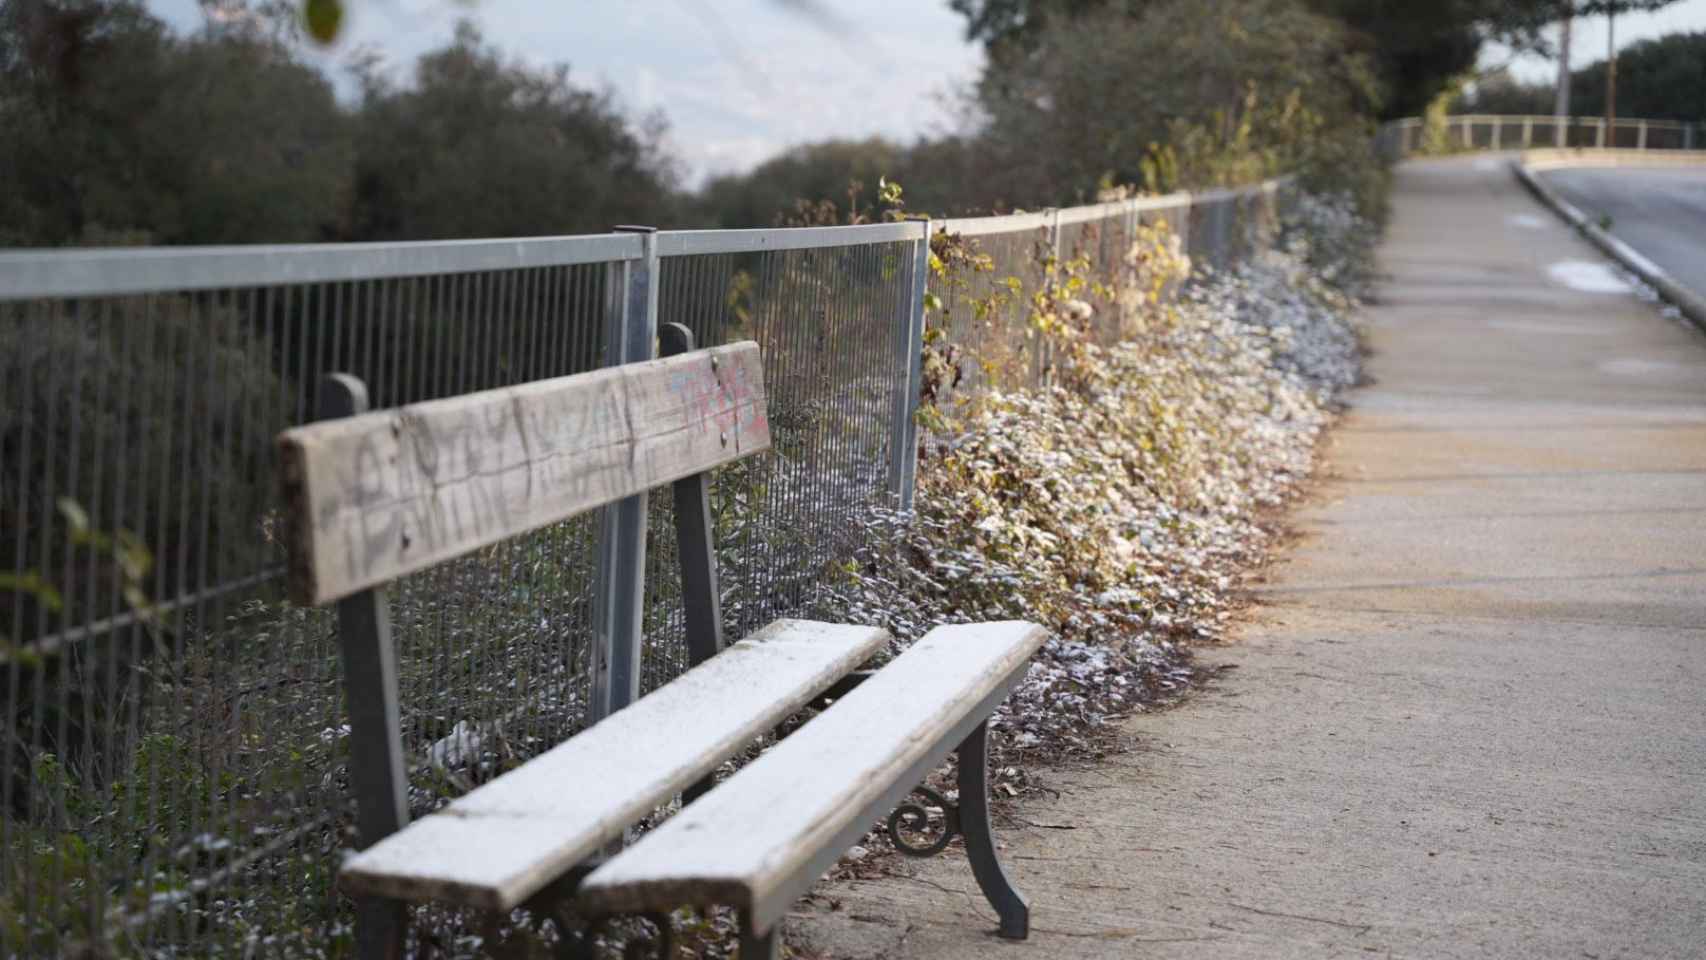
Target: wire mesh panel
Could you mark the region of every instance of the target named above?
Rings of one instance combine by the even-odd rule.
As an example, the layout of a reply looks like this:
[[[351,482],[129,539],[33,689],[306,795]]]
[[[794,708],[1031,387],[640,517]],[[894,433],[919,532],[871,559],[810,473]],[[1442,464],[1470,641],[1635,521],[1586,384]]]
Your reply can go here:
[[[1120,292],[1130,286],[1135,273],[1136,261],[1132,246],[1139,223],[1137,213],[1127,204],[1111,204],[1091,218],[1061,217],[1059,248],[1061,260],[1069,273],[1079,273],[1085,279],[1077,297],[1090,307],[1089,331],[1095,341],[1105,347],[1122,339]]]
[[[1212,191],[1192,198],[1189,216],[1189,230],[1186,240],[1186,249],[1197,266],[1224,270],[1235,261],[1237,255],[1236,240],[1238,224],[1237,194],[1232,191]]]
[[[670,256],[662,259],[658,321],[685,324],[701,347],[748,339],[758,341],[763,359],[773,447],[769,454],[720,468],[710,493],[717,536],[725,629],[734,640],[780,615],[809,611],[815,593],[861,540],[865,511],[889,502],[888,480],[897,393],[905,388],[905,371],[897,362],[897,339],[907,328],[911,305],[915,240]],[[672,505],[667,490],[654,493],[650,508],[643,687],[649,690],[683,671],[686,661]]]
[[[958,247],[956,263],[950,268],[947,282],[934,289],[943,309],[930,320],[948,346],[945,360],[956,372],[947,387],[952,392],[967,392],[988,387],[1011,389],[1044,383],[1047,361],[1044,344],[1032,325],[1033,297],[1048,282],[1050,265],[1056,256],[1051,220],[1038,216],[1006,218],[1016,222],[993,225],[1007,229],[978,229],[978,222],[952,221],[945,228]]]
[[[338,850],[351,846],[341,670],[332,612],[293,607],[281,597],[282,549],[270,443],[279,429],[312,417],[317,379],[330,370],[361,376],[379,408],[592,369],[601,356],[609,266],[597,262],[263,286],[218,287],[0,302],[0,549],[19,589],[0,591],[0,716],[5,754],[0,769],[0,955],[59,954],[87,942],[145,954],[299,953],[329,949],[348,929],[331,886]],[[396,584],[390,592],[400,656],[404,732],[413,765],[411,806],[419,813],[567,735],[582,722],[592,527],[583,520],[554,527]]]

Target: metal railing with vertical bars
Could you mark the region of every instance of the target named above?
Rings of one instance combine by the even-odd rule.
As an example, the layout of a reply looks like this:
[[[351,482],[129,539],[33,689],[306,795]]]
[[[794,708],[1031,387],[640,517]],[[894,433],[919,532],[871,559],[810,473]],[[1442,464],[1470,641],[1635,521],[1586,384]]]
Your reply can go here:
[[[1443,117],[1431,127],[1424,118],[1404,118],[1386,123],[1377,136],[1377,150],[1392,160],[1429,150],[1506,150],[1548,148],[1667,150],[1706,150],[1706,123],[1628,118],[1617,119],[1609,125],[1604,117],[1533,115],[1477,115],[1465,114]]]

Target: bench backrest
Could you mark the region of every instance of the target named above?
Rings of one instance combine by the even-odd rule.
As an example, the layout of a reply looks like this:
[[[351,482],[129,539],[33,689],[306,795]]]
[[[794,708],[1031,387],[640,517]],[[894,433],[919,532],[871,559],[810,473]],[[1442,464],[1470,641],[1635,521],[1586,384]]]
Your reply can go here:
[[[722,650],[721,616],[707,484],[709,469],[768,448],[770,439],[759,350],[751,341],[695,352],[688,328],[672,323],[659,330],[662,359],[370,413],[364,384],[349,375],[330,374],[320,382],[319,422],[285,431],[278,437],[279,471],[286,503],[290,593],[296,602],[315,606],[335,601],[350,729],[348,767],[362,845],[370,845],[407,825],[409,809],[399,704],[398,668],[383,585],[399,577],[604,505],[626,500],[672,482],[689,661],[698,664]],[[376,901],[359,905],[358,937],[400,944],[401,908]],[[628,538],[644,543],[644,499],[634,521]],[[637,632],[639,598],[631,595],[629,616]]]
[[[288,430],[278,437],[279,466],[288,517],[289,582],[292,599],[308,606],[325,604],[483,547],[766,449],[771,444],[758,344],[747,342],[382,411],[339,417]]]

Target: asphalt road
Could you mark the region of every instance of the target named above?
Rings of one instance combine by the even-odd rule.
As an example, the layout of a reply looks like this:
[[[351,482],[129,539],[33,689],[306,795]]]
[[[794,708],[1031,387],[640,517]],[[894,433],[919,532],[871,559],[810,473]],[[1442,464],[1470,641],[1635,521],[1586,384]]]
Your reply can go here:
[[[1611,217],[1610,232],[1670,273],[1679,282],[1706,297],[1706,167],[1681,169],[1624,168],[1612,169],[1563,169],[1539,173],[1542,180],[1594,220],[1603,215]]]
[[[1368,312],[1373,384],[1357,391],[1326,452],[1326,480],[1295,520],[1302,538],[1254,592],[1261,601],[1230,646],[1202,652],[1207,663],[1239,666],[1179,708],[1129,720],[1133,749],[1096,766],[1049,770],[1052,790],[997,826],[1007,870],[1032,899],[1032,941],[1002,944],[960,855],[919,862],[916,876],[830,884],[825,907],[794,917],[792,927],[826,955],[849,960],[1196,960],[1704,958],[1706,945],[1706,335],[1632,295],[1590,245],[1529,196],[1500,163],[1464,157],[1406,163],[1398,169],[1392,226],[1381,253],[1390,279]]]

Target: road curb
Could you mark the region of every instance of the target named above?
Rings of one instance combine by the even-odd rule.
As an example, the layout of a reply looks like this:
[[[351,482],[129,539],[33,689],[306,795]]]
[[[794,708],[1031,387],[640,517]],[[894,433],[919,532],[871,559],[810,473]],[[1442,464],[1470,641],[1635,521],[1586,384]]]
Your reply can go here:
[[[1622,241],[1590,221],[1582,211],[1542,183],[1520,157],[1511,161],[1512,172],[1521,183],[1543,203],[1574,227],[1596,246],[1650,286],[1702,330],[1706,332],[1706,298],[1675,281],[1667,272]]]

